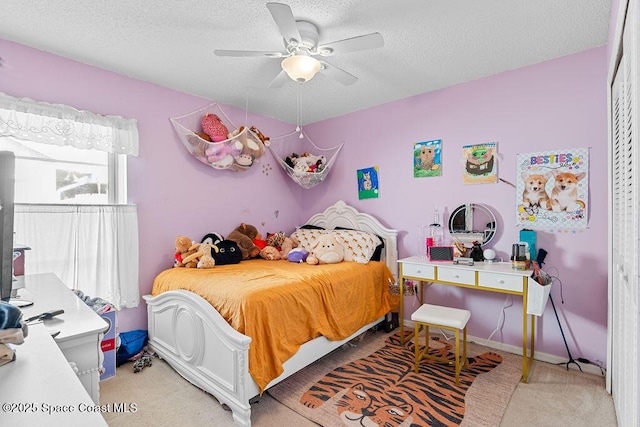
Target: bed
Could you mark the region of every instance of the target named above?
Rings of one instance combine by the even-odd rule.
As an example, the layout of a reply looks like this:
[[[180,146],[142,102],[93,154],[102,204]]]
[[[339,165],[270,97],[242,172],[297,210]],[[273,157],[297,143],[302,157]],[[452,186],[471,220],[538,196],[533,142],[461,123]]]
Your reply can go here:
[[[287,356],[276,376],[272,372],[266,376],[256,375],[256,348],[263,344],[264,333],[249,330],[249,325],[261,323],[260,318],[244,323],[236,323],[223,306],[218,312],[207,298],[189,290],[192,283],[204,278],[204,271],[176,272],[171,270],[196,270],[192,269],[170,269],[159,274],[154,285],[153,295],[145,295],[148,315],[149,347],[168,363],[181,375],[193,384],[216,397],[220,403],[226,405],[232,410],[235,424],[246,426],[251,426],[251,400],[267,389],[366,331],[384,319],[384,313],[378,313],[374,319],[363,317],[350,323],[347,337],[344,330],[332,340],[322,335],[313,338],[296,347],[291,356]],[[288,277],[286,271],[271,273],[271,269],[298,267],[309,269],[317,268],[313,273],[325,277],[343,277],[350,265],[357,269],[357,275],[368,278],[371,287],[384,285],[388,287],[389,283],[380,284],[382,276],[387,281],[394,281],[397,276],[397,231],[387,228],[371,215],[359,212],[341,200],[323,212],[312,216],[305,224],[329,229],[340,228],[370,232],[378,236],[384,244],[379,262],[371,262],[366,265],[348,262],[325,266],[299,266],[283,261],[249,260],[233,266],[222,266],[208,270],[207,275],[223,274],[226,267],[243,268],[242,275],[248,275],[253,265],[256,271],[263,271],[265,276]],[[190,283],[181,289],[157,291],[156,284],[177,274],[187,274],[188,279],[180,278]],[[306,318],[291,324],[291,330],[296,330],[298,323],[305,324]],[[362,306],[371,305],[371,297],[363,297]],[[343,292],[334,289],[327,293]],[[274,301],[267,301],[263,304],[271,305]],[[216,283],[223,276],[217,275]],[[379,273],[380,267],[386,273]],[[342,286],[345,291],[350,287]]]

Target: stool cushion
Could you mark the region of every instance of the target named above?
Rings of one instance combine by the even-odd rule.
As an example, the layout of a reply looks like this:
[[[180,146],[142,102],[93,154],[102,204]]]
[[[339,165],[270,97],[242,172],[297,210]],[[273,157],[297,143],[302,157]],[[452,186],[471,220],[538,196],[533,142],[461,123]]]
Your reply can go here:
[[[437,325],[459,329],[464,329],[470,317],[470,311],[467,310],[428,304],[424,304],[411,315],[411,320],[415,322],[419,322],[433,325]]]

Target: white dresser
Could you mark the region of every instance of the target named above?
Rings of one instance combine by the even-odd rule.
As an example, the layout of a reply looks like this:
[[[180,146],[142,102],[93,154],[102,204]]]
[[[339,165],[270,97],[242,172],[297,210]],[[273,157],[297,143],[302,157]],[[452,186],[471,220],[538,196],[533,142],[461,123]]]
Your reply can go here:
[[[16,360],[0,367],[0,426],[88,426],[97,427],[108,426],[101,413],[111,409],[107,407],[98,407],[89,395],[49,333],[46,326],[38,323],[29,328],[29,333],[23,344],[15,346]]]
[[[34,304],[30,306],[21,308],[25,319],[50,310],[64,309],[64,313],[44,322],[44,327],[49,331],[60,331],[54,339],[67,361],[75,364],[80,381],[95,403],[99,404],[99,391],[100,369],[102,365],[103,357],[100,345],[104,332],[108,329],[108,324],[96,313],[81,300],[54,274],[23,275],[19,279],[24,280],[24,289],[19,290],[20,298],[33,300]]]

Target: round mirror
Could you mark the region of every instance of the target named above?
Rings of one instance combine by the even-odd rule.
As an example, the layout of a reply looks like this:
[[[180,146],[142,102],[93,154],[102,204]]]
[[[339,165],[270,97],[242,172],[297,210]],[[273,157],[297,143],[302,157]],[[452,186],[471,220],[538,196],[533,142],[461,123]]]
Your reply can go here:
[[[449,219],[449,232],[453,240],[463,243],[469,248],[475,242],[479,242],[482,246],[491,241],[496,232],[496,219],[494,214],[487,206],[476,203],[468,203],[460,206],[454,210]]]

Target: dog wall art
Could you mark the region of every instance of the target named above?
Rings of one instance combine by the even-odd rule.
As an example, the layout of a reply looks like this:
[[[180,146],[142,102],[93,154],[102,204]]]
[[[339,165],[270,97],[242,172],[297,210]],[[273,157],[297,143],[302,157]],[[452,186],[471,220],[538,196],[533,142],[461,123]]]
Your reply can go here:
[[[521,154],[517,154],[517,164],[518,178],[516,186],[516,209],[517,223],[524,228],[552,231],[560,231],[584,229],[587,225],[588,201],[588,176],[589,154],[587,148],[573,148]]]

